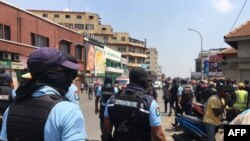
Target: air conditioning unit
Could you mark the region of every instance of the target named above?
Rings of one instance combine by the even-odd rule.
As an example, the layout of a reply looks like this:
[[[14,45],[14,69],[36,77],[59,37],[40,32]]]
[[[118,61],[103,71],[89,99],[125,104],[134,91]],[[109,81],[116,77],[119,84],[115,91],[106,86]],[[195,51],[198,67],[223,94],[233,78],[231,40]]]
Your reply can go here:
[[[7,60],[11,60],[11,54],[9,53],[3,53],[3,59]]]
[[[16,55],[18,54],[14,55],[14,61],[20,61],[20,55]]]

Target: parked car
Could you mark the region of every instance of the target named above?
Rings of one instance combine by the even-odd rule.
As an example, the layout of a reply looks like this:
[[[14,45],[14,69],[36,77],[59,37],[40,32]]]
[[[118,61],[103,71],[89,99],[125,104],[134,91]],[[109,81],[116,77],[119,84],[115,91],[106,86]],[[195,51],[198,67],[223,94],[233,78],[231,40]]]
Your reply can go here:
[[[115,80],[118,80],[119,84],[123,90],[124,89],[125,89],[127,85],[128,83],[129,85],[129,78],[127,77],[119,77]]]
[[[154,88],[157,89],[162,89],[162,82],[160,81],[155,81],[154,84]]]

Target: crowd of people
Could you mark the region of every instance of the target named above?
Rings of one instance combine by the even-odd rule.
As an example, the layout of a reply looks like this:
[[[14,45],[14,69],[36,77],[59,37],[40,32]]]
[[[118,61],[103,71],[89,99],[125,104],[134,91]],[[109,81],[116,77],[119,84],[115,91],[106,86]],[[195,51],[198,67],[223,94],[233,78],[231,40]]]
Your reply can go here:
[[[202,119],[206,129],[206,133],[209,141],[215,141],[215,136],[218,126],[222,124],[223,120],[227,120],[229,123],[239,114],[243,112],[249,108],[250,100],[249,90],[249,85],[248,80],[241,84],[241,82],[236,85],[235,81],[226,80],[214,80],[209,82],[205,81],[198,81],[198,83],[189,83],[185,80],[181,80],[179,85],[176,80],[171,81],[165,81],[165,85],[163,88],[163,96],[165,107],[165,112],[167,112],[169,106],[169,117],[174,109],[176,114],[183,114],[191,116],[195,116],[192,107],[192,103],[198,102],[204,105],[204,114],[202,117]],[[175,127],[178,127],[178,123],[176,119],[175,123],[171,124]],[[241,123],[243,124],[247,122]]]
[[[2,70],[0,76],[0,100],[1,124],[0,141],[13,140],[31,140],[42,141],[75,140],[84,141],[89,139],[86,130],[84,117],[79,105],[79,94],[77,88],[72,82],[77,76],[77,72],[79,66],[76,59],[72,56],[61,52],[56,49],[43,47],[36,50],[29,55],[27,63],[28,69],[31,76],[27,81],[14,90],[11,77]],[[82,85],[80,90],[82,94],[85,88],[90,93],[91,88],[95,95],[95,113],[99,114],[100,122],[101,137],[102,141],[149,141],[153,140],[162,141],[166,141],[166,139],[162,126],[159,106],[157,102],[158,94],[152,84],[152,80],[148,78],[146,71],[141,68],[135,68],[130,70],[129,75],[130,82],[125,89],[120,88],[118,81],[114,81],[111,77],[106,76],[102,85],[99,83],[95,85],[91,86],[87,83]],[[215,80],[210,82],[204,81],[200,81],[194,84],[184,80],[179,81],[175,80],[164,80],[163,94],[162,98],[164,101],[164,112],[171,116],[173,112],[177,114],[193,116],[192,104],[196,101],[205,105],[203,120],[206,130],[208,141],[214,141],[217,127],[221,123],[224,117],[233,124],[246,124],[249,120],[245,117],[249,117],[249,105],[250,101],[248,81],[236,85],[234,81]],[[179,127],[178,123],[176,119],[173,127]],[[225,111],[234,111],[230,114],[224,115]],[[243,123],[238,119],[243,119]]]

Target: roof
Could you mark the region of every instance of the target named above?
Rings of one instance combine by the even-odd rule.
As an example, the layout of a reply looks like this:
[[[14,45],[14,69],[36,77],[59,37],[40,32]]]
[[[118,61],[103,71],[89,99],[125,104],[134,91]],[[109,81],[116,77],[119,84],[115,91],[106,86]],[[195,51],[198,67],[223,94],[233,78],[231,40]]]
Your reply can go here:
[[[237,50],[232,47],[229,47],[218,53],[219,54],[223,55],[230,54],[237,54]]]
[[[233,31],[228,33],[225,37],[225,38],[229,38],[238,37],[250,36],[250,21],[247,21],[247,22],[243,24],[239,27],[234,29]]]
[[[225,42],[227,43],[231,46],[236,49],[238,48],[238,43],[239,41],[250,40],[250,21],[248,21],[246,22],[237,28],[234,29],[234,30],[230,32],[226,35],[224,37]]]

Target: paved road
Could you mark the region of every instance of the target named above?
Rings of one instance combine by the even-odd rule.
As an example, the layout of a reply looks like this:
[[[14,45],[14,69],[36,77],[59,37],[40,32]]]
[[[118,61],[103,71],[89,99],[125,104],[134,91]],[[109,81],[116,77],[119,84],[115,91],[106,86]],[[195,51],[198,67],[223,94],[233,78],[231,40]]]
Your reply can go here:
[[[99,124],[99,117],[94,112],[94,96],[92,100],[88,100],[88,96],[85,93],[80,96],[80,105],[83,112],[85,118],[86,128],[90,141],[100,141],[100,136],[101,134]],[[175,131],[170,124],[174,122],[174,117],[173,115],[169,117],[168,115],[167,117],[167,113],[164,113],[164,104],[161,98],[162,98],[162,91],[160,90],[157,91],[158,95],[158,103],[160,107],[161,111],[162,126],[165,133],[168,141],[170,141],[172,140],[171,133],[172,135]]]

